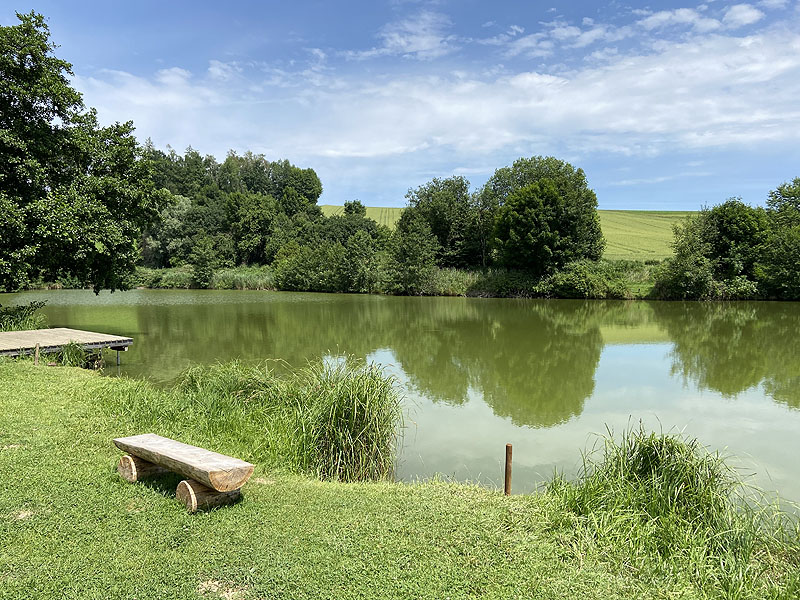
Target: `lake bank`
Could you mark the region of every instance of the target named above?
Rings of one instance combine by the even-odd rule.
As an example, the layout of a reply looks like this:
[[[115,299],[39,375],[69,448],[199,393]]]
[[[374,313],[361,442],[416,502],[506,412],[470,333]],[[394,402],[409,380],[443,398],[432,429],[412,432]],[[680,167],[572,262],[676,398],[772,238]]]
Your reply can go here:
[[[127,431],[132,422],[119,399],[148,384],[127,379],[108,379],[78,369],[35,367],[28,363],[0,363],[0,431],[4,432],[0,454],[0,535],[9,542],[0,553],[0,597],[13,598],[20,594],[74,598],[101,597],[232,598],[279,597],[492,597],[603,598],[726,597],[731,587],[741,584],[739,598],[790,597],[800,586],[796,551],[766,553],[760,544],[750,556],[729,555],[731,569],[726,570],[694,554],[659,555],[658,550],[642,548],[633,561],[626,547],[612,543],[615,517],[608,512],[602,535],[569,510],[560,497],[543,493],[505,497],[499,492],[474,486],[431,482],[414,485],[383,483],[328,483],[280,472],[260,461],[239,505],[191,517],[169,494],[157,486],[126,484],[113,471],[119,454],[109,440]],[[208,431],[204,441],[226,452],[225,438]],[[659,527],[641,533],[656,537]]]

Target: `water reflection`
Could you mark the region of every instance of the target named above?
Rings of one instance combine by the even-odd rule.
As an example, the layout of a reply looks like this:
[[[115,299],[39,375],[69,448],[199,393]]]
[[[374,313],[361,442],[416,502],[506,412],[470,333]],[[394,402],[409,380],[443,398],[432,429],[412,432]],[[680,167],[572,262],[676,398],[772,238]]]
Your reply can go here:
[[[137,291],[97,297],[86,291],[58,291],[5,296],[2,302],[47,299],[50,324],[131,335],[137,341],[123,361],[124,372],[167,382],[189,364],[237,358],[248,360],[279,359],[296,367],[317,356],[350,354],[364,359],[380,350],[389,350],[412,388],[431,401],[456,407],[479,395],[498,417],[509,418],[517,426],[550,427],[579,416],[595,388],[595,372],[605,345],[670,342],[671,375],[732,399],[742,392],[761,386],[768,396],[791,407],[800,408],[800,346],[796,339],[800,326],[800,306],[796,303],[679,303],[548,301],[448,298],[400,298],[369,296],[251,292]]]
[[[594,391],[594,376],[603,346],[598,319],[600,305],[576,302],[561,303],[555,311],[546,301],[493,303],[490,307],[480,300],[461,305],[463,310],[433,310],[417,311],[407,332],[396,332],[392,346],[395,355],[413,384],[423,396],[458,405],[467,399],[469,390],[477,391],[497,416],[510,418],[515,425],[547,427],[561,423],[581,413],[584,402]]]
[[[800,345],[797,340],[800,329],[800,311],[797,303],[654,303],[652,306],[658,320],[668,333],[674,347],[672,354],[672,373],[696,384],[699,388],[717,391],[725,397],[733,398],[747,390],[762,386],[766,394],[775,400],[796,408],[800,407]]]

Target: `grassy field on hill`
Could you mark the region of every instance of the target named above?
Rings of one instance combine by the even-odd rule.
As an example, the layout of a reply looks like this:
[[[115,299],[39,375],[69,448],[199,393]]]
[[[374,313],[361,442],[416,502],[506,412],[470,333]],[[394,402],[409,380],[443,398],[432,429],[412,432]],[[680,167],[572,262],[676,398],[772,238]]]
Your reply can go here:
[[[639,211],[617,210],[599,210],[601,226],[606,242],[604,258],[613,260],[617,259],[638,260],[661,260],[672,254],[670,245],[673,235],[672,227],[693,213],[685,211]]]
[[[389,227],[393,229],[404,209],[401,207],[366,207],[366,216],[374,220],[378,223]],[[338,215],[343,213],[343,206],[325,205],[321,205],[324,216],[329,216]]]
[[[599,210],[602,230],[607,242],[604,258],[612,260],[622,259],[631,260],[662,260],[671,254],[672,226],[693,213],[686,211],[645,211],[623,210]],[[399,207],[367,207],[367,217],[393,229],[403,210]],[[342,213],[343,206],[322,205],[323,213],[328,216]]]

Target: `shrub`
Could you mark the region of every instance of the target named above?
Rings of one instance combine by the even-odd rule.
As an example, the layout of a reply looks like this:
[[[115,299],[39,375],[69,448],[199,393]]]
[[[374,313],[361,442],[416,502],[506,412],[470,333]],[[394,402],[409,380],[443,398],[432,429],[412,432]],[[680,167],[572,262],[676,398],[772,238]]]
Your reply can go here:
[[[774,298],[788,300],[800,298],[800,226],[790,227],[786,226],[777,229],[770,237],[755,268],[757,278],[767,296]]]
[[[674,256],[667,259],[657,271],[654,294],[661,299],[737,299],[754,298],[758,296],[758,289],[755,283],[755,263],[768,231],[767,215],[763,209],[750,207],[733,198],[720,205],[704,210],[675,227],[673,244]]]
[[[435,261],[439,245],[429,226],[422,217],[415,213],[410,217],[401,221],[390,240],[384,262],[384,273],[383,290],[392,293],[411,295],[418,295],[430,292],[433,277],[436,268]]]
[[[586,260],[570,262],[562,269],[544,279],[538,286],[543,295],[561,298],[594,299],[620,299],[629,297],[630,293],[625,282],[620,276],[615,274],[602,263]]]
[[[46,303],[41,301],[34,301],[24,305],[3,307],[0,304],[0,331],[18,331],[23,330],[38,329],[46,327],[46,318],[44,314],[36,312],[44,307]]]
[[[278,289],[290,291],[304,291],[335,292],[347,289],[342,270],[346,260],[346,250],[340,243],[324,243],[317,246],[295,246],[280,252],[274,265],[275,273],[275,283]]]

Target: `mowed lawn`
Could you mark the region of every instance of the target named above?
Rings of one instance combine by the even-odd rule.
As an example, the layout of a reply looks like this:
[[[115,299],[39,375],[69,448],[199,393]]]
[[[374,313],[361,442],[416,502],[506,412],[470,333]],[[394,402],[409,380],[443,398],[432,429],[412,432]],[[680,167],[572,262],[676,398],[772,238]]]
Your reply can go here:
[[[176,478],[136,484],[124,483],[114,470],[120,454],[112,445],[112,437],[135,434],[125,409],[144,383],[100,376],[77,368],[33,366],[30,361],[20,364],[0,361],[0,599],[44,598],[107,599],[198,598],[236,600],[276,598],[572,598],[699,598],[686,573],[654,583],[606,563],[603,551],[578,551],[570,518],[545,494],[503,497],[501,492],[471,486],[433,482],[414,485],[383,483],[347,484],[321,482],[307,477],[276,472],[258,461],[253,479],[244,487],[240,504],[190,516],[174,497]],[[225,452],[225,444],[208,431],[206,444]]]
[[[694,213],[687,211],[648,211],[626,210],[599,210],[601,225],[606,241],[605,258],[611,260],[662,260],[671,254],[671,244],[673,233],[673,226]],[[367,207],[367,217],[393,229],[404,209],[401,207]],[[322,205],[323,213],[327,216],[341,214],[343,210],[342,206]]]

